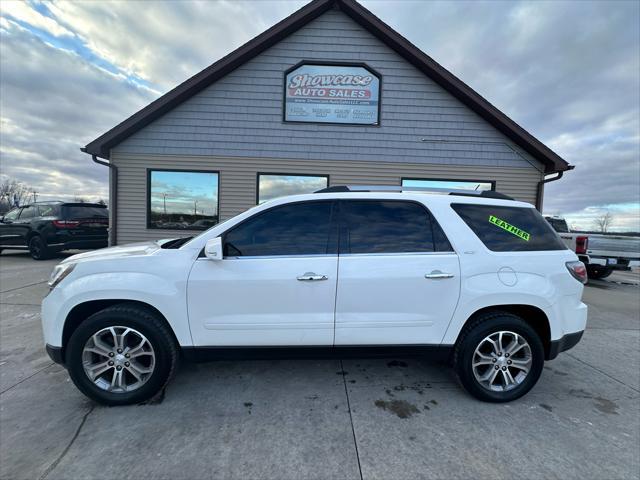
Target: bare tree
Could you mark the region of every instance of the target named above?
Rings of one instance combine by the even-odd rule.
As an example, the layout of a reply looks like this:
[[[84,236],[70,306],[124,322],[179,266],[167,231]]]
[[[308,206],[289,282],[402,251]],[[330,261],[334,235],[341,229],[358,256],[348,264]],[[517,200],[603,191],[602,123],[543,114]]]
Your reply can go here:
[[[23,183],[11,178],[4,178],[0,183],[0,211],[3,213],[16,206],[19,206],[26,203],[34,190]]]
[[[594,221],[596,228],[602,233],[607,233],[613,222],[614,216],[608,210],[607,212],[598,217]]]

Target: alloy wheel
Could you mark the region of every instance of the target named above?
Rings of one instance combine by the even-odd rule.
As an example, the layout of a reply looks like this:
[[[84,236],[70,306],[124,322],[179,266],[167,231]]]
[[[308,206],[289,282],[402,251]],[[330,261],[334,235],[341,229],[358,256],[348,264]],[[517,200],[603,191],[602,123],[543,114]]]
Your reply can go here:
[[[144,335],[133,328],[121,326],[111,326],[98,331],[87,340],[82,353],[82,361],[85,374],[98,388],[114,393],[124,393],[136,390],[146,383],[154,372],[156,361],[155,353],[152,345]]]
[[[522,384],[532,368],[532,353],[530,345],[522,335],[509,331],[498,331],[487,336],[480,342],[474,352],[472,360],[472,367],[475,378],[482,387],[488,390],[502,392],[511,390]]]

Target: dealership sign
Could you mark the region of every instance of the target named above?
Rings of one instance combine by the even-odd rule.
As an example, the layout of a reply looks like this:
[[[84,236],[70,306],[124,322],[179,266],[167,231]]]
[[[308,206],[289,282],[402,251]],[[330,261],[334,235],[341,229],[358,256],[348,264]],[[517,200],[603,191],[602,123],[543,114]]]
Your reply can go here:
[[[326,65],[304,64],[287,73],[285,79],[285,101],[284,120],[290,122],[338,123],[350,124],[377,125],[379,121],[380,89],[380,79],[376,74],[362,66]]]

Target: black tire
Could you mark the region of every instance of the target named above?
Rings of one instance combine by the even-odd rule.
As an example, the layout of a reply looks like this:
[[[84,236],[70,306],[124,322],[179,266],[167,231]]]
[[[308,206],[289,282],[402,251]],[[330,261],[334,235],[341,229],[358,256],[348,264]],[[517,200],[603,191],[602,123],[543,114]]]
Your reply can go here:
[[[31,257],[36,260],[44,260],[50,258],[51,252],[46,243],[42,237],[38,235],[34,235],[29,241],[29,245],[28,246]]]
[[[506,312],[490,312],[481,315],[463,329],[454,350],[454,367],[458,378],[463,387],[473,396],[483,401],[500,403],[512,401],[526,394],[537,382],[542,372],[544,363],[544,347],[541,339],[537,332],[520,317]],[[513,332],[523,337],[529,345],[531,353],[531,365],[529,371],[521,383],[514,388],[504,391],[496,391],[490,390],[481,384],[475,377],[472,364],[476,349],[485,338],[492,334],[501,331]],[[492,364],[487,368],[493,368]]]
[[[65,357],[67,369],[71,378],[78,389],[88,397],[99,403],[112,406],[134,404],[152,400],[161,394],[177,369],[178,361],[178,347],[172,332],[163,319],[148,309],[131,303],[124,303],[109,307],[92,315],[80,324],[71,337],[67,345]],[[83,363],[83,350],[90,337],[104,328],[119,326],[132,328],[144,335],[153,348],[155,356],[155,367],[145,383],[135,390],[128,392],[111,392],[98,387],[85,373]]]
[[[590,265],[587,271],[589,279],[603,279],[611,275],[614,269],[601,266]]]

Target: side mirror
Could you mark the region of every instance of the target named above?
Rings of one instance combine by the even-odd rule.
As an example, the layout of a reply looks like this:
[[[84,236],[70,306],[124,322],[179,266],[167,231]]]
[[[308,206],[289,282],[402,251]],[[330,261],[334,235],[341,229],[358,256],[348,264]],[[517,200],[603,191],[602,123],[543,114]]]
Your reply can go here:
[[[204,250],[205,255],[208,259],[213,260],[223,260],[222,243],[222,239],[223,238],[219,237],[207,240]]]

